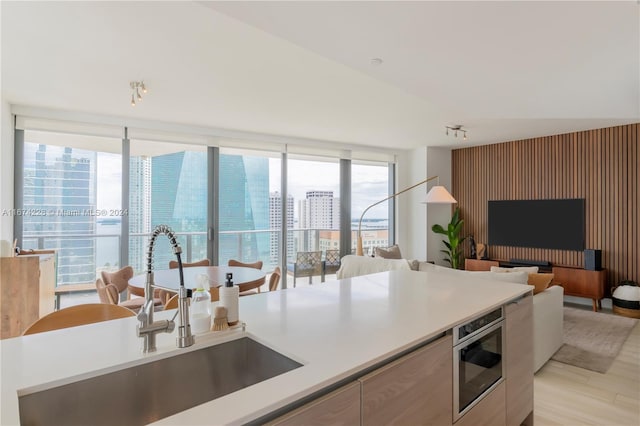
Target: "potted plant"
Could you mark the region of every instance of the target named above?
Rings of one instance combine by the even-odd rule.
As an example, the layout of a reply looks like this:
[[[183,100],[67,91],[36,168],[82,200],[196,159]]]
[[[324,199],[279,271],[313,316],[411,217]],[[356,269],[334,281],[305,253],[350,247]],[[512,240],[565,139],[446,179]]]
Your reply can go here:
[[[448,238],[442,240],[447,249],[440,251],[445,254],[444,260],[448,262],[453,269],[459,269],[462,261],[462,243],[466,237],[460,237],[461,232],[464,221],[460,217],[460,209],[457,207],[450,221],[446,228],[438,224],[432,225],[432,231],[436,233],[445,235]]]

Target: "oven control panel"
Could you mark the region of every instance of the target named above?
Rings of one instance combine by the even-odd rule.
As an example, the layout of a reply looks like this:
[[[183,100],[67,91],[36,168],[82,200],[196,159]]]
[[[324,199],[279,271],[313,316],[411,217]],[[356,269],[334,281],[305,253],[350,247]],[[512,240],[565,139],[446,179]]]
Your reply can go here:
[[[482,316],[468,322],[461,326],[457,327],[457,341],[462,341],[467,337],[484,328],[490,325],[495,323],[503,318],[502,308],[499,308]]]

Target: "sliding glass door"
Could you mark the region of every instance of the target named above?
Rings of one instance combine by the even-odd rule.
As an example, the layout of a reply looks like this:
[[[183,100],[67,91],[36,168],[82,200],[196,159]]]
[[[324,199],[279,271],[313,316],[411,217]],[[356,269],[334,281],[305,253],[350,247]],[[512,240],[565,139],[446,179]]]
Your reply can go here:
[[[162,224],[169,225],[176,233],[183,252],[182,258],[185,263],[207,258],[207,214],[208,204],[207,181],[207,151],[205,146],[169,143],[152,141],[132,140],[130,144],[129,177],[129,262],[137,273],[142,272],[146,267],[145,261],[149,237],[155,226]],[[169,261],[175,258],[167,238],[159,238],[154,250],[154,268],[167,270]]]
[[[389,168],[387,163],[363,163],[352,162],[351,172],[352,191],[351,195],[352,205],[352,252],[355,253],[359,220],[364,210],[369,206],[383,199],[389,195]],[[363,254],[372,254],[374,247],[387,247],[389,243],[389,202],[387,201],[368,210],[362,221]]]
[[[282,214],[279,208],[281,165],[280,153],[222,148],[220,152],[219,169],[219,202],[218,263],[225,266],[231,258],[246,263],[263,261],[263,269],[269,271],[280,264],[280,239]]]
[[[58,254],[57,285],[78,284],[93,284],[100,271],[120,266],[120,241],[122,216],[128,213],[121,208],[121,143],[119,139],[39,131],[24,131],[23,187],[16,190],[22,191],[23,208],[15,212],[22,215],[22,249],[56,250]]]

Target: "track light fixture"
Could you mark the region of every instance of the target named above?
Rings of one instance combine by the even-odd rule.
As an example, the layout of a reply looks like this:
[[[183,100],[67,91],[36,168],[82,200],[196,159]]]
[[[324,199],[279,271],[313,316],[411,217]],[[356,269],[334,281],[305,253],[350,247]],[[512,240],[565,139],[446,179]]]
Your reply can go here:
[[[467,140],[467,130],[463,129],[462,125],[447,125],[445,126],[446,130],[445,134],[448,136],[449,134],[449,130],[451,130],[456,138],[457,138],[459,132],[463,134],[463,140]]]
[[[147,89],[143,81],[130,81],[130,87],[132,91],[131,100],[131,106],[134,107],[136,106],[136,102],[140,102],[143,100],[142,95],[147,93]]]

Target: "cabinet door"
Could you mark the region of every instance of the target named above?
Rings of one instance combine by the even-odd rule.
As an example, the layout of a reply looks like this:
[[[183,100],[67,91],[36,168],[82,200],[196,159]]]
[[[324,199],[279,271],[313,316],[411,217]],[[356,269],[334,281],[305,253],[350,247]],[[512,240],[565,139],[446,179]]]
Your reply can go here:
[[[39,316],[42,317],[54,311],[55,305],[55,284],[56,280],[55,255],[42,255],[40,258],[40,273],[39,282],[40,288],[39,293],[40,293]]]
[[[315,400],[272,421],[267,425],[289,426],[310,425],[340,425],[351,426],[360,424],[360,399],[361,387],[359,382],[354,382]]]
[[[505,384],[503,381],[477,404],[473,407],[462,417],[455,423],[455,426],[505,426]]]
[[[411,425],[452,425],[452,336],[446,336],[391,363],[359,379],[362,384],[362,424],[366,426],[398,424]]]
[[[507,425],[520,425],[533,410],[533,324],[532,320],[533,312],[533,296],[528,295],[516,302],[506,305],[505,309],[506,317],[506,362],[505,366],[506,384],[506,417]]]

